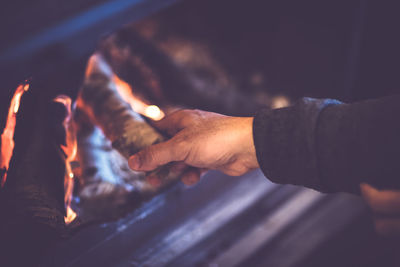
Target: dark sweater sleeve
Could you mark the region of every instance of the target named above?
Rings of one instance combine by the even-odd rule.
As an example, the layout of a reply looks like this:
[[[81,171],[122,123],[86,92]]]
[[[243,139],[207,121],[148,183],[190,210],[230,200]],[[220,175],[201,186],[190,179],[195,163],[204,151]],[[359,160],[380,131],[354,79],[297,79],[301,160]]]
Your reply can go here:
[[[281,109],[259,111],[254,118],[253,131],[255,147],[260,167],[268,179],[276,183],[301,185],[325,192],[335,192],[342,191],[355,193],[359,191],[359,184],[365,182],[380,188],[400,188],[400,114],[399,95],[351,104],[344,104],[336,100],[303,98],[293,106]]]

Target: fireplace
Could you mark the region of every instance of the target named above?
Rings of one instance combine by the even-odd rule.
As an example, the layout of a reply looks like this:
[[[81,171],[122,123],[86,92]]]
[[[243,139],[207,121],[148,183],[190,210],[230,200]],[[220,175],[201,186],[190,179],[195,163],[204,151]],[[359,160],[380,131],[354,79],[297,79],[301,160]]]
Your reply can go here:
[[[19,9],[18,1],[4,10],[17,16],[6,16],[5,31],[9,39],[0,46],[0,71],[4,90],[1,97],[2,157],[2,186],[0,191],[1,229],[0,265],[11,266],[221,266],[305,266],[322,262],[325,267],[345,262],[346,252],[337,249],[344,239],[348,247],[359,246],[352,261],[363,262],[357,255],[377,248],[359,244],[363,241],[376,241],[365,205],[359,198],[347,195],[324,195],[301,187],[276,185],[268,181],[258,169],[237,179],[211,170],[197,185],[188,188],[179,182],[179,174],[169,174],[162,170],[157,173],[165,178],[165,184],[154,186],[144,173],[132,172],[127,165],[126,156],[133,153],[116,135],[122,135],[118,120],[122,115],[109,116],[119,104],[138,126],[129,136],[138,136],[134,143],[138,149],[164,138],[150,126],[150,121],[181,108],[198,108],[236,116],[250,116],[261,107],[277,108],[286,106],[302,95],[331,96],[335,84],[343,83],[345,88],[351,87],[357,39],[347,42],[335,39],[340,34],[352,36],[354,30],[347,25],[357,25],[364,12],[358,1],[319,6],[316,1],[309,1],[328,15],[321,22],[322,28],[333,20],[332,12],[342,10],[342,22],[332,30],[337,36],[321,35],[330,46],[306,48],[308,43],[300,37],[297,46],[307,52],[317,76],[312,84],[298,77],[289,69],[286,74],[294,81],[284,81],[282,62],[290,61],[284,56],[292,51],[290,36],[302,26],[290,23],[291,14],[297,7],[288,8],[284,3],[257,1],[247,3],[240,1],[113,0],[75,1],[58,8],[44,0],[37,5]],[[346,99],[350,93],[338,90],[334,96]],[[339,251],[343,257],[333,261],[330,251]],[[321,62],[327,59],[336,62],[328,67]],[[323,90],[316,88],[328,80],[330,84]],[[295,55],[299,61],[303,61],[302,55]]]

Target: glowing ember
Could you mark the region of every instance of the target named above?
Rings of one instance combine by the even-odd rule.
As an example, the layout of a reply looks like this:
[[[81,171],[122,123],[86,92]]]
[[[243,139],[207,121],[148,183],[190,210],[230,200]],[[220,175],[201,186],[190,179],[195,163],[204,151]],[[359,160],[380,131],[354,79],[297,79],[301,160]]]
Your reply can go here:
[[[68,224],[72,222],[78,215],[70,208],[73,193],[74,181],[74,176],[72,172],[70,163],[75,159],[77,151],[77,146],[76,129],[73,121],[72,114],[72,101],[69,97],[64,95],[60,95],[55,98],[54,101],[63,104],[67,110],[67,115],[63,123],[64,127],[66,131],[66,146],[62,145],[61,147],[66,155],[66,171],[64,181],[64,200],[66,208],[66,215],[64,218],[65,223]]]
[[[65,223],[68,224],[72,222],[77,216],[70,206],[71,204],[73,194],[74,182],[74,176],[72,172],[71,171],[70,163],[68,160],[66,163],[66,174],[64,180],[64,201],[66,208],[66,215],[64,218]]]
[[[162,112],[158,107],[154,105],[149,105],[151,106],[146,107],[144,114],[148,117],[157,120],[161,119],[163,117]]]
[[[65,223],[68,224],[75,220],[77,216],[77,215],[68,205],[66,212],[67,215],[64,218]]]
[[[13,96],[11,101],[7,118],[6,125],[4,131],[1,136],[1,144],[0,165],[0,169],[6,170],[1,180],[1,187],[3,187],[6,181],[7,177],[7,172],[11,158],[13,153],[14,145],[14,134],[16,122],[16,115],[18,112],[20,105],[20,101],[22,96],[29,88],[29,84],[19,85],[16,90]]]
[[[129,103],[134,111],[153,120],[158,120],[162,119],[165,115],[163,111],[158,107],[154,105],[149,105],[145,103],[141,100],[133,95],[132,90],[129,84],[120,79],[115,75],[114,74],[113,78],[118,90],[123,99]]]

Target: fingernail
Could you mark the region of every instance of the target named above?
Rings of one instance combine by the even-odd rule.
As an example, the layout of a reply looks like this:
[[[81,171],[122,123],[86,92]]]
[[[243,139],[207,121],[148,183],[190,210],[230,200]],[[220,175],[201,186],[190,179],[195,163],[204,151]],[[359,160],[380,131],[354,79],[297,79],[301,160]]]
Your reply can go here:
[[[140,169],[141,161],[140,163],[140,158],[138,156],[134,155],[135,156],[131,156],[131,158],[129,160],[129,166],[132,168],[130,169],[138,170]]]

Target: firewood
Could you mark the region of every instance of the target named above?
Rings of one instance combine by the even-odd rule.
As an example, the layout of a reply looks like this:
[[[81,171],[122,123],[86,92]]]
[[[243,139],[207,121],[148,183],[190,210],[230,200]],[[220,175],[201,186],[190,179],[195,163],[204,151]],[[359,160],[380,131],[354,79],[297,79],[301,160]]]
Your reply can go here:
[[[111,142],[113,147],[127,159],[134,154],[150,145],[164,141],[164,137],[151,126],[137,113],[132,108],[120,95],[117,90],[112,78],[114,74],[110,68],[100,55],[93,55],[89,61],[85,81],[77,101],[77,106],[86,112],[92,121],[102,130],[104,134]],[[168,166],[160,167],[160,168],[148,175],[156,175],[167,183],[178,178],[181,173],[176,173],[170,172]]]
[[[153,191],[150,185],[145,182],[145,173],[132,171],[129,167],[125,158],[111,146],[111,142],[107,139],[99,128],[93,124],[84,111],[79,108],[75,110],[75,121],[77,124],[77,135],[78,147],[76,160],[79,166],[74,171],[75,175],[81,182],[78,189],[75,193],[79,200],[76,205],[79,210],[79,217],[82,223],[87,223],[95,221],[109,221],[121,217],[133,209],[138,204],[132,201],[139,202],[147,192]]]
[[[112,80],[112,71],[99,55],[91,56],[88,67],[87,77],[81,90],[77,105],[82,109],[86,111],[93,121],[101,128],[105,135],[112,143],[113,147],[117,149],[121,154],[127,158],[133,154],[150,145],[164,140],[163,136],[147,123],[139,114],[132,110],[131,106],[121,98],[117,90],[115,85]]]
[[[66,113],[64,108],[61,104],[48,101],[40,93],[40,88],[35,88],[35,84],[31,84],[32,89],[22,97],[20,110],[18,114],[14,137],[15,145],[13,154],[8,172],[8,178],[0,195],[0,211],[2,215],[0,222],[0,249],[4,266],[32,266],[44,250],[58,239],[67,234],[64,221],[65,210],[64,203],[64,190],[65,156],[60,148],[65,140],[65,133],[62,123]]]

